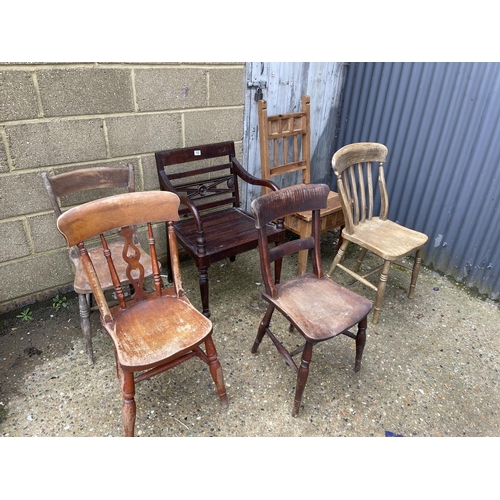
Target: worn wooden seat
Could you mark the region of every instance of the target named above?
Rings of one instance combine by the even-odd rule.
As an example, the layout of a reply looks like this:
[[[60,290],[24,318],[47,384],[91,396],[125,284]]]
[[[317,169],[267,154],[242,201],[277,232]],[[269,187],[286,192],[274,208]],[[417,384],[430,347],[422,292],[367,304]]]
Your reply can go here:
[[[157,191],[148,191],[117,195],[87,203],[69,210],[58,218],[57,225],[70,247],[78,246],[84,268],[98,304],[102,326],[112,339],[114,346],[117,371],[123,395],[122,413],[125,436],[133,436],[136,416],[135,384],[167,370],[195,356],[207,364],[217,389],[221,403],[225,408],[228,404],[222,370],[212,338],[212,322],[192,306],[183,289],[173,221],[178,220],[179,199],[175,194]],[[87,250],[84,242],[96,236],[100,237],[102,252],[107,263],[119,304],[113,307],[109,306],[93,263],[93,257]],[[163,287],[153,231],[153,223],[167,222],[173,287]],[[107,243],[107,232],[120,228],[119,237],[123,239],[124,251],[122,258],[127,262],[126,273],[133,286],[134,292],[130,300],[126,301],[115,265],[115,261]],[[150,256],[148,262],[152,262],[153,276],[146,287],[145,269],[142,263],[143,253],[134,241],[134,227],[143,224],[147,227]],[[206,352],[200,347],[204,343]]]
[[[370,301],[335,283],[324,275],[321,264],[320,237],[320,209],[327,205],[329,187],[324,184],[305,184],[288,187],[260,197],[252,202],[251,207],[255,214],[259,233],[259,253],[265,290],[261,296],[269,303],[251,351],[255,354],[265,334],[269,336],[284,359],[297,373],[297,381],[292,415],[297,417],[308,375],[314,345],[342,334],[355,339],[356,345],[355,371],[359,372],[366,339],[367,316],[372,306]],[[287,215],[302,211],[312,211],[312,235],[288,241],[271,249],[266,234],[263,229],[268,222]],[[312,259],[312,272],[298,275],[279,284],[273,283],[271,267],[273,263],[280,263],[285,256],[305,249],[311,251]],[[304,338],[306,344],[292,353],[278,340],[271,328],[271,319],[276,308]],[[300,367],[295,363],[293,356],[302,353]],[[348,331],[357,324],[357,334]]]
[[[263,179],[279,181],[280,187],[301,182],[307,184],[311,183],[310,149],[310,96],[304,95],[301,100],[302,106],[301,111],[290,113],[274,115],[267,115],[267,102],[263,100],[258,101],[259,136],[261,165],[261,175]],[[343,226],[343,214],[338,193],[330,191],[328,197],[327,206],[321,210],[321,233],[331,231]],[[285,228],[302,237],[310,235],[312,231],[312,215],[310,211],[303,211],[287,215],[284,221]],[[303,274],[306,270],[307,254],[305,250],[298,253],[298,274]],[[270,192],[264,188],[263,193]]]
[[[239,180],[274,190],[279,189],[270,181],[255,178],[246,172],[236,158],[233,141],[161,151],[156,153],[156,163],[161,190],[177,193],[181,201],[180,220],[174,224],[178,240],[186,252],[195,262],[198,272],[203,314],[210,318],[208,270],[211,264],[227,258],[234,260],[238,254],[257,248],[258,240],[254,217],[240,208]],[[276,242],[284,237],[285,229],[278,223],[270,222],[265,228],[270,242]]]
[[[124,191],[135,192],[134,166],[129,164],[125,167],[107,167],[85,168],[62,173],[57,175],[48,176],[46,172],[42,172],[42,177],[54,211],[57,218],[62,214],[63,208],[96,198],[118,193]],[[78,294],[81,325],[89,365],[94,363],[90,317],[90,311],[96,309],[92,304],[92,290],[86,274],[77,248],[71,248],[69,254],[75,271],[74,284],[74,290]],[[112,280],[104,257],[99,249],[89,249],[103,290],[109,290],[113,288]],[[113,255],[118,276],[122,285],[131,284],[126,274],[126,264],[121,257],[123,250],[123,241],[111,241],[108,246]],[[152,271],[151,261],[148,254],[142,250],[136,235],[133,236],[137,246],[143,255],[143,263],[146,276],[151,275]]]
[[[384,167],[388,151],[386,145],[368,142],[347,145],[337,151],[332,157],[332,167],[335,173],[345,220],[345,227],[342,232],[343,242],[337,253],[327,274],[331,276],[336,267],[346,272],[358,281],[376,291],[373,319],[373,323],[377,323],[379,318],[391,263],[406,267],[400,260],[405,256],[415,254],[410,284],[409,297],[413,297],[420,267],[423,248],[428,239],[427,235],[396,223],[388,219],[389,201],[385,182]],[[382,264],[364,275],[359,273],[362,262],[368,250],[382,259]],[[349,243],[353,243],[361,247],[361,252],[352,270],[342,263]],[[381,270],[377,287],[365,278]],[[375,200],[377,184],[380,201],[380,209],[376,211]]]

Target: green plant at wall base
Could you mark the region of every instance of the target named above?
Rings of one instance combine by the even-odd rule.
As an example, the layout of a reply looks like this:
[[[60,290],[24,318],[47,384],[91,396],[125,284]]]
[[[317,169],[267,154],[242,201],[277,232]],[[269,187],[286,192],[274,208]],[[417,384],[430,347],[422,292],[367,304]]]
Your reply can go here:
[[[62,308],[67,308],[68,306],[67,299],[65,296],[61,296],[57,295],[52,300],[52,305],[55,310],[58,311]]]
[[[33,320],[32,313],[32,312],[29,307],[27,308],[26,308],[18,315],[15,316],[18,318],[19,318],[24,321],[29,321]]]

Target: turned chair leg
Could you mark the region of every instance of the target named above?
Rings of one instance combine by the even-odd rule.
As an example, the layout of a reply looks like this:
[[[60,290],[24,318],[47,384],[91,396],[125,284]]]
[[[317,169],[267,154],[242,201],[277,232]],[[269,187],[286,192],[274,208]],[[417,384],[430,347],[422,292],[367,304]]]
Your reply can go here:
[[[204,267],[198,269],[198,274],[199,286],[201,295],[202,307],[202,314],[208,318],[210,317],[209,302],[209,291],[208,272],[208,268]]]
[[[303,250],[298,252],[298,258],[297,277],[305,273],[307,269],[307,265],[309,252],[308,250]],[[305,238],[311,235],[312,227],[312,223],[305,225],[301,231],[303,231],[299,235],[300,238]]]
[[[362,248],[355,263],[353,267],[354,272],[358,272],[365,257],[368,250],[366,248]]]
[[[224,381],[223,377],[222,368],[218,359],[216,348],[211,335],[205,339],[205,343],[206,351],[209,363],[209,368],[217,389],[221,403],[224,408],[228,408],[228,400]]]
[[[94,362],[92,342],[92,338],[90,318],[90,305],[87,299],[85,294],[78,294],[79,304],[79,310],[81,323],[81,327],[86,351],[88,360],[88,364],[92,365]]]
[[[387,283],[388,276],[390,268],[391,261],[384,261],[384,262],[378,284],[375,302],[374,309],[373,319],[372,320],[373,324],[377,324],[379,317],[382,304]]]
[[[269,305],[263,318],[259,326],[258,332],[251,350],[251,353],[256,353],[269,325],[274,311],[274,306]]]
[[[136,414],[135,390],[134,373],[132,372],[124,372],[117,362],[120,382],[121,382],[123,400],[122,407],[122,418],[125,437],[133,437],[134,433]]]
[[[354,371],[359,372],[361,365],[363,353],[366,341],[367,315],[358,323],[358,329],[356,337],[356,351],[355,366]]]
[[[422,247],[417,250],[412,271],[411,282],[409,292],[409,298],[413,298],[414,296],[415,289],[416,283],[418,276],[422,259],[423,247]]]
[[[342,244],[338,250],[336,255],[331,265],[329,270],[326,274],[328,278],[331,278],[331,276],[336,266],[342,261],[345,254],[345,252],[349,244],[349,240],[343,240]]]
[[[312,355],[313,344],[309,342],[306,342],[303,353],[300,367],[298,372],[295,395],[294,404],[292,412],[292,416],[295,417],[297,416],[299,411],[303,393],[307,380],[309,372],[309,366],[311,361]]]

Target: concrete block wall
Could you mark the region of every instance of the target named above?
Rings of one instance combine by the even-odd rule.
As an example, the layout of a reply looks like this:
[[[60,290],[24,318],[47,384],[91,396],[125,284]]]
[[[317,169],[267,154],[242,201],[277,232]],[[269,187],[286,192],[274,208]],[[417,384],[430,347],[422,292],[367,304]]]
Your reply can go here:
[[[136,191],[159,189],[153,153],[158,150],[228,140],[235,141],[240,161],[243,132],[245,63],[154,63],[24,64],[0,63],[0,283],[0,314],[72,289],[73,274],[64,240],[56,228],[54,215],[41,178],[41,172],[60,173],[74,168],[124,165],[132,161],[136,170]],[[75,203],[88,200],[74,198]]]

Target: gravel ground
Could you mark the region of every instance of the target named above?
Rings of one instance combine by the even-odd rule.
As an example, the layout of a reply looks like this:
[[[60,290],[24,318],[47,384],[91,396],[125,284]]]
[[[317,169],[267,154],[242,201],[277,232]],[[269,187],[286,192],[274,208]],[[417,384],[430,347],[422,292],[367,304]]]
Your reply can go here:
[[[344,336],[316,345],[299,416],[293,419],[291,412],[296,375],[283,361],[269,339],[265,338],[256,356],[249,352],[266,306],[260,295],[262,289],[257,249],[235,259],[215,264],[210,270],[211,304],[214,337],[223,369],[229,397],[229,408],[222,409],[206,366],[196,358],[137,387],[136,436],[307,437],[381,437],[389,433],[410,437],[500,437],[500,344],[498,333],[500,313],[498,303],[481,298],[446,278],[424,267],[420,273],[414,300],[407,299],[410,272],[392,267],[379,324],[370,324],[361,372],[353,373],[354,341]],[[91,315],[94,333],[95,365],[87,365],[79,324],[77,298],[68,293],[68,307],[55,312],[50,301],[32,306],[33,321],[21,321],[16,310],[3,316],[0,340],[0,435],[5,437],[56,436],[122,436],[121,400],[110,340],[100,328],[97,312]],[[200,307],[195,265],[189,260],[182,260],[184,287],[195,306]],[[324,268],[328,267],[333,257],[334,234],[322,236]],[[288,346],[301,344],[297,335],[287,332],[287,323],[283,321],[282,341]],[[356,284],[352,288],[374,300],[374,292]],[[283,277],[294,274],[295,260],[284,265]],[[345,285],[348,277],[338,270],[332,277]]]

